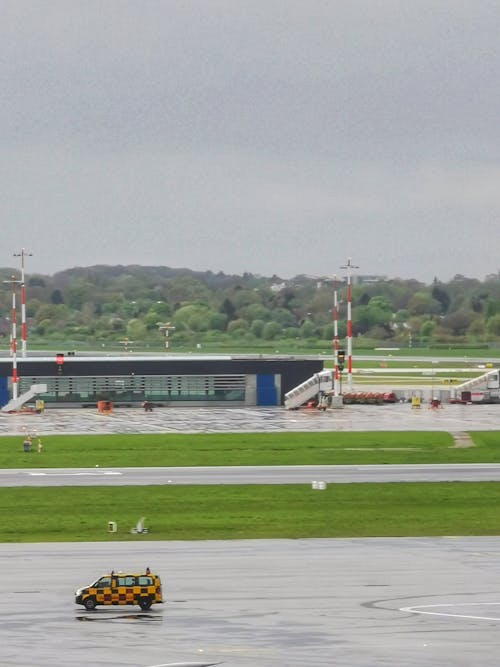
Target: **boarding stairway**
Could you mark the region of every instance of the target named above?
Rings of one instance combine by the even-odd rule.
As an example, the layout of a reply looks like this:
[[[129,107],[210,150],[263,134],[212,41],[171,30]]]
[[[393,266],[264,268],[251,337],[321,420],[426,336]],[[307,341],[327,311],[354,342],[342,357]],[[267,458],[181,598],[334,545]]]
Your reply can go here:
[[[8,403],[1,408],[1,412],[16,412],[26,403],[40,394],[43,394],[47,392],[47,384],[33,384],[27,392],[16,398],[11,399]]]
[[[497,369],[493,369],[475,378],[466,381],[454,387],[452,391],[452,396],[455,397],[464,391],[468,391],[474,389],[482,389],[486,390],[495,389],[499,390],[500,384],[499,379],[500,371]]]
[[[331,391],[333,388],[333,370],[323,370],[302,383],[285,394],[284,406],[288,409],[294,409],[299,407],[316,396],[321,392]]]

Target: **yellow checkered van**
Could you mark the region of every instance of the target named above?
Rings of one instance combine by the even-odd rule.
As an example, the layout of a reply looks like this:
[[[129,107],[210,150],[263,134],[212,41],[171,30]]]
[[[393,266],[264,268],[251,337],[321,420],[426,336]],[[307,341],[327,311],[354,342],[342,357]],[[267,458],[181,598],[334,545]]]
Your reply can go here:
[[[161,581],[159,576],[150,572],[149,568],[143,573],[135,573],[113,572],[102,576],[91,585],[77,590],[75,596],[75,603],[82,605],[88,610],[93,610],[98,605],[139,605],[142,610],[148,610],[154,604],[163,602],[162,595]]]

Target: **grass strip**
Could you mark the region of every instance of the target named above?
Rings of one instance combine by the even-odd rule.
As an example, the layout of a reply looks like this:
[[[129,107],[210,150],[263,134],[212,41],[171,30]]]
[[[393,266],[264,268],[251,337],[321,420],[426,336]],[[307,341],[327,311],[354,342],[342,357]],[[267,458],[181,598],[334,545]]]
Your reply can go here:
[[[286,485],[113,487],[17,488],[0,489],[0,542],[197,540],[282,538],[467,535],[497,535],[500,527],[500,485],[494,482],[472,483],[444,483],[331,484],[323,491],[313,490],[310,485]],[[151,532],[144,535],[131,535],[130,530],[143,515]],[[118,533],[107,533],[108,520],[118,524]]]
[[[476,447],[455,449],[452,435],[446,432],[382,432],[342,432],[175,434],[52,435],[43,437],[43,452],[38,454],[34,442],[34,452],[23,453],[22,437],[0,436],[0,468],[42,468],[134,467],[255,465],[368,464],[500,462],[500,431],[472,433]]]

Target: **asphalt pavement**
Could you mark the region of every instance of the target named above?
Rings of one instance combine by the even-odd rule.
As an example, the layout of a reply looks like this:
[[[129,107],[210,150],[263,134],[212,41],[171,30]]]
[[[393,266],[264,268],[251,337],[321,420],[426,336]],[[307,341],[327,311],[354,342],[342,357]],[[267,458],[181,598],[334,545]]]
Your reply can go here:
[[[122,408],[114,410],[111,414],[99,414],[96,409],[46,409],[42,414],[30,413],[0,414],[0,435],[22,435],[27,432],[40,434],[83,433],[182,433],[320,431],[404,431],[408,430],[425,431],[445,431],[457,433],[465,431],[500,430],[500,405],[455,405],[447,404],[435,410],[425,406],[416,409],[407,403],[378,405],[347,405],[338,409],[330,409],[323,412],[316,409],[287,410],[281,407],[269,408],[250,407],[226,408],[210,407],[191,408],[181,407],[156,408],[151,414],[136,408]]]
[[[4,667],[80,667],[87,664],[99,667],[166,667],[219,663],[224,667],[442,667],[497,667],[500,650],[500,537],[475,537],[276,540],[242,540],[211,542],[135,542],[80,544],[4,544],[0,549],[2,592],[0,599],[0,664]],[[73,603],[75,590],[111,570],[142,571],[148,566],[161,575],[165,602],[144,613],[137,607],[99,607],[91,613]]]
[[[203,542],[140,542],[53,544],[0,544],[1,593],[0,600],[0,664],[4,667],[76,667],[86,663],[102,667],[167,667],[219,663],[224,667],[348,667],[497,666],[500,649],[500,537],[448,537],[443,538],[266,540]],[[288,412],[281,408],[165,408],[146,414],[136,409],[120,409],[107,416],[92,410],[47,410],[42,414],[0,415],[0,434],[109,433],[420,430],[453,432],[500,429],[500,406],[445,406],[439,410],[413,409],[407,404],[379,406],[350,406],[322,413],[314,410]],[[74,590],[111,570],[141,570],[148,565],[162,576],[166,604],[145,613],[136,608],[99,608],[92,613],[74,605]],[[118,476],[95,471],[89,472],[111,479]],[[313,470],[301,471],[309,477]]]
[[[246,466],[125,468],[95,468],[61,469],[40,468],[28,469],[10,469],[0,470],[0,488],[23,486],[37,487],[60,486],[182,485],[287,484],[306,484],[312,487],[319,482],[339,484],[344,483],[476,481],[500,481],[500,464],[420,464],[342,465]]]

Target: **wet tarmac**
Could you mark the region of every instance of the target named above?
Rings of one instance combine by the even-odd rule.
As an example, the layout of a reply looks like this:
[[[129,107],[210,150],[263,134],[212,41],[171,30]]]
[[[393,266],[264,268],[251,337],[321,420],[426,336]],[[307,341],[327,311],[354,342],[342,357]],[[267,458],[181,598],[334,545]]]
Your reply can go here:
[[[500,645],[500,541],[498,537],[445,537],[441,538],[269,540],[202,542],[0,544],[0,664],[4,667],[79,667],[86,663],[101,667],[171,667],[175,665],[218,663],[226,667],[419,667],[423,665],[463,667],[497,667]],[[106,416],[91,410],[47,410],[41,414],[0,415],[0,434],[57,433],[226,432],[380,430],[443,430],[454,432],[500,429],[500,406],[445,406],[439,410],[413,409],[406,404],[376,406],[351,406],[324,412],[306,410],[289,412],[281,408],[164,408],[147,414],[137,409],[119,409]],[[100,608],[91,613],[74,604],[74,591],[109,570],[142,570],[147,564],[162,576],[166,603],[143,614],[138,608]]]
[[[448,431],[454,433],[465,431],[500,430],[500,404],[484,405],[454,405],[448,404],[436,409],[425,407],[414,409],[407,403],[380,405],[347,405],[339,409],[331,409],[323,412],[316,409],[287,410],[283,408],[178,408],[174,407],[157,408],[150,414],[136,408],[119,408],[109,414],[101,414],[93,409],[48,409],[40,414],[32,413],[0,414],[0,435],[19,435],[28,432],[42,434],[75,433],[178,433],[256,432],[311,431],[371,431],[375,430],[396,431],[412,430],[423,431]]]
[[[2,595],[0,599],[0,662],[3,667],[79,667],[87,663],[99,667],[156,667],[183,664],[219,663],[225,667],[348,667],[497,666],[500,647],[500,537],[381,539],[241,540],[213,542],[174,542],[19,545],[1,545]],[[162,576],[165,602],[142,614],[138,607],[99,607],[91,613],[74,604],[74,591],[111,569],[141,571],[148,565]]]

